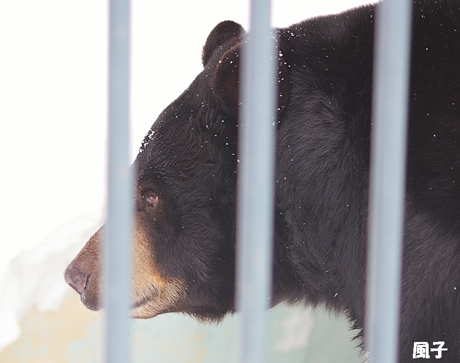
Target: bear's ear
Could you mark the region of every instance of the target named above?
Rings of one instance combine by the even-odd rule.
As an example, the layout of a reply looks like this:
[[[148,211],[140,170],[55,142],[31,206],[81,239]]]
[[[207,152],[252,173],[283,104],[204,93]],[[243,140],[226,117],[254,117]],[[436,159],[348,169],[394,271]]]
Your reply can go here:
[[[225,53],[219,61],[210,84],[214,94],[219,101],[222,110],[230,116],[234,117],[238,117],[239,95],[239,85],[240,69],[239,64],[241,43],[240,42]],[[283,57],[282,52],[278,51],[277,70],[278,118],[285,109],[289,103],[290,93],[290,76],[288,66]]]
[[[218,47],[223,45],[233,39],[235,43],[240,40],[240,38],[245,32],[242,26],[232,21],[225,21],[220,23],[211,31],[203,48],[202,55],[202,63],[205,67],[214,52]]]

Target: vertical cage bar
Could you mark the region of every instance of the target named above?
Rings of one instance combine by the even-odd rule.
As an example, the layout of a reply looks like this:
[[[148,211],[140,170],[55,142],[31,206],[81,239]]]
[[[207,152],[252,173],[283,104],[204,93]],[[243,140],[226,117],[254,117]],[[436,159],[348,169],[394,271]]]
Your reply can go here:
[[[246,363],[266,362],[266,334],[267,330],[266,311],[270,306],[272,266],[274,199],[274,162],[275,158],[274,141],[275,101],[275,45],[270,24],[271,4],[269,0],[253,0],[251,3],[249,40],[244,46],[242,53],[241,87],[240,96],[243,105],[240,109],[239,134],[238,203],[237,228],[237,308],[240,312],[239,339],[239,361]]]
[[[130,360],[129,316],[130,302],[132,214],[133,192],[129,153],[129,84],[130,30],[130,0],[110,0],[109,39],[109,163],[108,180],[108,219],[105,231],[105,279],[106,283],[105,300],[105,361],[112,363],[126,363]]]
[[[411,14],[411,2],[407,0],[385,0],[378,5],[376,12],[376,26],[374,62],[373,115],[370,182],[368,268],[366,314],[365,330],[366,338],[366,347],[370,354],[369,363],[388,363],[397,361],[399,329],[400,282],[403,232],[407,131],[409,75]]]

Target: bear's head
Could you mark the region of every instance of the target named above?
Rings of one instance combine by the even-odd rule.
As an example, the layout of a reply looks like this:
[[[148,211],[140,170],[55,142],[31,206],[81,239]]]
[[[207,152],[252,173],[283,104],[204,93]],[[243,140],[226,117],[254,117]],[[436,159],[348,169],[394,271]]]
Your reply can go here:
[[[241,25],[228,21],[217,25],[207,39],[202,55],[203,71],[180,97],[164,110],[145,137],[134,165],[136,172],[134,196],[135,206],[135,215],[133,243],[133,281],[132,316],[140,318],[149,318],[165,312],[184,312],[202,319],[218,320],[226,313],[234,310],[234,271],[238,116],[239,98],[238,94],[240,45],[245,41],[245,35]],[[101,273],[101,252],[104,228],[100,228],[65,271],[65,280],[80,294],[83,304],[93,310],[101,309],[101,287],[104,282]],[[279,110],[283,109],[287,104],[289,96],[289,81],[287,67],[280,57],[278,82],[280,95]]]

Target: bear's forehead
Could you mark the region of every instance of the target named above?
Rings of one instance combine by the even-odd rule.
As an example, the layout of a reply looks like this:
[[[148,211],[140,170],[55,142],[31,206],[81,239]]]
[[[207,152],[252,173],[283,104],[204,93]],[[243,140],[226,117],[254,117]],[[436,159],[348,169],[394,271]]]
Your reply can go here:
[[[209,86],[197,77],[187,90],[165,109],[160,115],[145,136],[136,159],[136,169],[143,172],[138,172],[138,178],[154,174],[161,174],[184,158],[188,158],[197,152],[195,147],[198,140],[207,136],[202,133],[211,133],[207,126],[218,118],[219,111]]]

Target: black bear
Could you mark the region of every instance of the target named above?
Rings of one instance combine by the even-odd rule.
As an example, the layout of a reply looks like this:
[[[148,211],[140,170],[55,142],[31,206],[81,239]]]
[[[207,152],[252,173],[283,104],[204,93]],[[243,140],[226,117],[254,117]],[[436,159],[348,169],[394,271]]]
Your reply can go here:
[[[315,18],[276,31],[279,57],[279,107],[277,128],[276,203],[273,290],[273,302],[322,304],[333,310],[344,312],[358,330],[363,328],[368,196],[371,100],[374,27],[374,6],[366,6],[337,15]],[[184,312],[205,320],[218,320],[234,309],[236,175],[237,171],[238,79],[240,46],[247,36],[239,24],[224,22],[217,25],[207,39],[202,56],[203,70],[184,93],[165,109],[146,136],[136,160],[134,270],[133,317],[146,318],[169,312]],[[410,362],[415,342],[445,342],[442,362],[460,362],[460,1],[456,0],[414,1],[411,55],[410,110],[401,309],[399,362]],[[82,302],[90,309],[100,309],[100,258],[101,228],[66,270],[66,280],[81,296]]]

